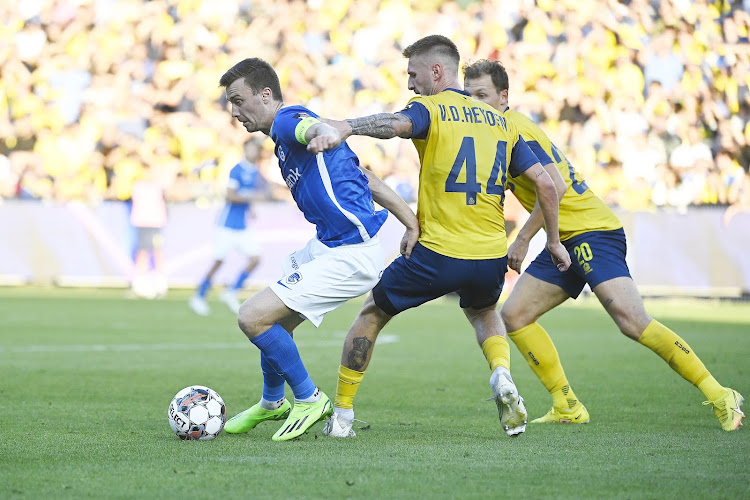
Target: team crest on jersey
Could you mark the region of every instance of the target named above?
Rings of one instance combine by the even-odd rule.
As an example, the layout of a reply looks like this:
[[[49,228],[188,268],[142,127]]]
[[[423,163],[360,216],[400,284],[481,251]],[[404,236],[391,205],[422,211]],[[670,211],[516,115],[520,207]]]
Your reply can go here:
[[[295,272],[286,277],[286,283],[291,284],[295,284],[302,280],[302,276],[299,272]]]
[[[300,120],[302,120],[306,118],[312,118],[310,117],[312,116],[305,112],[301,112],[294,115],[293,118]]]

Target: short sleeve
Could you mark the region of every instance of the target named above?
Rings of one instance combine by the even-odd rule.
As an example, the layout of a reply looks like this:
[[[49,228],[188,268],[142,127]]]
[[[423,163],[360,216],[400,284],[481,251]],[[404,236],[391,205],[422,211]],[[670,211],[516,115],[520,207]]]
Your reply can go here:
[[[509,171],[512,177],[516,177],[535,164],[539,162],[539,161],[522,137],[519,134],[518,139],[512,150],[511,159],[509,166]]]
[[[431,121],[429,112],[423,104],[417,101],[411,101],[403,110],[399,111],[410,118],[412,122],[412,139],[426,139],[428,134]]]

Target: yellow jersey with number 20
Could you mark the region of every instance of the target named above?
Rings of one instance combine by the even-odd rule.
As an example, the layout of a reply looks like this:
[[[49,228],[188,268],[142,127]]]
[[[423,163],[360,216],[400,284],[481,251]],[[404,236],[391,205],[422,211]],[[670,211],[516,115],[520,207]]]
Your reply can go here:
[[[519,154],[526,162],[513,162],[513,175],[517,175],[537,162],[520,136],[519,129],[494,108],[457,91],[447,90],[432,96],[419,96],[410,100],[408,107],[417,102],[426,107],[430,117],[429,129],[424,139],[412,139],[419,154],[421,166],[419,183],[417,216],[421,227],[420,243],[429,249],[446,256],[469,260],[494,259],[507,255],[507,242],[503,209],[504,197],[514,148],[518,142],[528,154]]]
[[[565,241],[579,234],[592,231],[605,231],[619,229],[623,226],[620,220],[604,201],[592,192],[564,155],[550,140],[540,127],[525,115],[508,109],[503,114],[509,121],[516,124],[523,138],[533,151],[538,145],[554,163],[567,185],[567,190],[559,204],[559,231],[561,241]],[[526,178],[519,177],[508,184],[514,194],[527,211],[532,211],[536,201],[536,193],[533,184]]]

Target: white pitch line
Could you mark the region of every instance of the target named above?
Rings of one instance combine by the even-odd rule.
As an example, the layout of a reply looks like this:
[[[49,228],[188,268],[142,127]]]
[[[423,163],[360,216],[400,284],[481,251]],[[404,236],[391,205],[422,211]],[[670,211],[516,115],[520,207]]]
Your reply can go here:
[[[0,346],[0,354],[11,353],[42,353],[107,352],[148,351],[176,351],[199,350],[222,350],[242,348],[249,348],[252,343],[248,342],[186,344],[182,343],[136,344],[114,344],[108,345],[102,344],[80,345],[38,345],[16,346]],[[341,347],[342,340],[329,340],[296,340],[297,347]],[[391,334],[380,334],[377,340],[377,344],[387,344],[399,342],[399,336]]]

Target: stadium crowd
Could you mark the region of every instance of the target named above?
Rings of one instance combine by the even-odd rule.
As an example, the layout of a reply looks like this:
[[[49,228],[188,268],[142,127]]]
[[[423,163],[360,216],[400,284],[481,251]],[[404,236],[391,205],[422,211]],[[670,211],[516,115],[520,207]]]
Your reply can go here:
[[[483,0],[385,0],[379,3],[351,0],[278,0],[270,3],[239,0],[26,0],[0,4],[0,197],[95,203],[108,199],[129,200],[131,186],[147,165],[155,168],[170,200],[211,203],[222,199],[228,171],[240,158],[247,133],[230,118],[218,81],[224,69],[245,57],[260,56],[279,70],[286,104],[302,103],[333,119],[397,110],[413,94],[404,86],[406,65],[400,50],[424,34],[440,33],[456,41],[465,62],[485,58],[499,59],[509,71],[513,108],[532,116],[561,148],[595,192],[611,205],[636,210],[697,205],[721,205],[750,210],[750,1],[666,0]],[[379,141],[355,138],[350,141],[364,163],[410,201],[414,200],[419,165],[412,147],[405,141]],[[269,142],[265,142],[259,168],[269,183],[269,199],[289,199]]]

